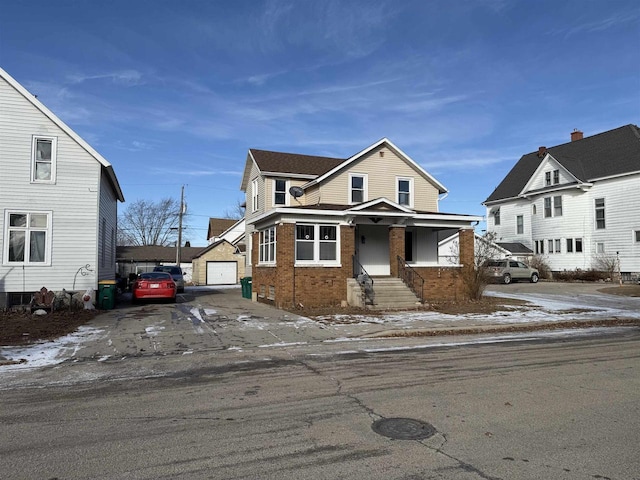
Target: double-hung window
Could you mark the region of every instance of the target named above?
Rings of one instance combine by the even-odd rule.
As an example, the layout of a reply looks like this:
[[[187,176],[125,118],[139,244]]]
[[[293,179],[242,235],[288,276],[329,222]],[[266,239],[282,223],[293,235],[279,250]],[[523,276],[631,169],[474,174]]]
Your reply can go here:
[[[353,174],[353,173],[349,175],[350,188],[349,196],[351,204],[356,204],[361,203],[367,201],[367,176],[363,174]]]
[[[5,215],[4,250],[3,258],[5,264],[42,265],[50,265],[51,219],[51,212],[28,212],[6,211]]]
[[[547,218],[552,216],[551,197],[548,197],[544,198],[544,217]]]
[[[600,198],[595,200],[595,209],[596,229],[605,229],[605,198]]]
[[[524,232],[524,218],[522,215],[518,215],[516,218],[516,226],[517,234],[523,234]]]
[[[560,216],[562,216],[562,196],[555,196],[553,197],[554,209],[554,215],[555,217]]]
[[[259,232],[259,262],[262,264],[274,264],[276,261],[276,231],[275,227],[271,227]]]
[[[571,238],[567,238],[566,241],[566,249],[567,253],[573,253],[573,239]]]
[[[295,257],[297,264],[339,264],[339,259],[338,227],[334,225],[310,224],[296,224]]]
[[[37,183],[55,183],[56,161],[57,141],[56,137],[34,136],[32,142],[31,181]]]
[[[545,172],[545,186],[550,186],[551,184],[551,172],[547,171],[549,172]]]
[[[259,206],[259,193],[258,180],[257,178],[252,181],[251,187],[252,203],[252,212],[256,212],[258,210]]]
[[[555,185],[559,184],[560,180],[559,174],[559,170],[554,170],[553,173],[553,184]]]
[[[413,206],[413,178],[405,178],[397,177],[397,194],[398,204],[409,207]]]
[[[287,181],[283,179],[275,179],[273,183],[274,193],[274,202],[273,200],[274,205],[286,205],[287,194]]]

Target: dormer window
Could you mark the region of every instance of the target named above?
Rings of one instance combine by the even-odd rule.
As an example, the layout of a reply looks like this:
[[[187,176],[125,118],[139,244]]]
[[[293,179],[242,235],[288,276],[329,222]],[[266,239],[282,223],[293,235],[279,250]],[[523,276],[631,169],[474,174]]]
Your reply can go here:
[[[31,181],[35,183],[55,183],[55,177],[56,156],[57,144],[57,137],[34,136],[32,143],[32,153],[31,166],[32,176]]]

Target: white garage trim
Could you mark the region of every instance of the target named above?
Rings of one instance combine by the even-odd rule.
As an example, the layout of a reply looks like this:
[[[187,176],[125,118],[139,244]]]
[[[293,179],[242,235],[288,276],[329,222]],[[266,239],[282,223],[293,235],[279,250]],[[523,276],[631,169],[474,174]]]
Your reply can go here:
[[[206,261],[206,285],[214,285],[237,284],[237,262],[233,261]]]

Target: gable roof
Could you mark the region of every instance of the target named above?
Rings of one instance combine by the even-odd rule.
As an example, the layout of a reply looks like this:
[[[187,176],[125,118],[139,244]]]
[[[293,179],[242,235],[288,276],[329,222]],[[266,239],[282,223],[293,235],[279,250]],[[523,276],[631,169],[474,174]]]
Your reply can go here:
[[[438,193],[446,193],[448,190],[399,148],[386,138],[382,139],[338,164],[332,169],[326,172],[304,185],[303,188],[319,183],[355,162],[379,147],[386,145],[390,150],[394,151],[396,155],[407,163],[429,182],[438,189]]]
[[[131,263],[138,262],[160,262],[175,263],[176,257],[176,247],[154,246],[116,246],[116,252],[117,262],[123,263],[127,262]],[[206,247],[182,247],[180,250],[181,262],[186,263],[191,262],[194,257]]]
[[[609,131],[546,149],[546,153],[550,155],[580,182],[590,182],[599,179],[633,173],[640,172],[640,130],[637,125],[630,124]],[[514,198],[516,199],[546,156],[539,157],[537,152],[532,152],[521,157],[520,159],[489,197],[483,203],[487,203]]]
[[[125,202],[124,197],[112,165],[85,141],[33,95],[29,92],[3,69],[0,66],[0,79],[1,77],[28,101],[40,111],[69,136],[102,165],[110,182],[118,201]]]
[[[202,249],[196,254],[193,257],[193,259],[199,258],[206,253],[214,249],[223,244],[227,244],[234,248],[236,253],[244,253],[239,246],[235,245],[225,239],[221,239],[212,243],[206,247]]]
[[[209,221],[207,236],[207,239],[217,236],[219,236],[228,229],[238,223],[238,220],[234,219],[220,218],[210,218]]]

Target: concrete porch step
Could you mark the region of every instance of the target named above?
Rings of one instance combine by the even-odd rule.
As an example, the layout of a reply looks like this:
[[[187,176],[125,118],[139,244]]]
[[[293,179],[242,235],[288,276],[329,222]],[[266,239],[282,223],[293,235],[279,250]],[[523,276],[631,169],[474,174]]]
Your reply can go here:
[[[399,278],[391,277],[373,277],[373,288],[374,294],[373,304],[368,306],[368,308],[377,309],[411,309],[421,305],[419,299]]]

